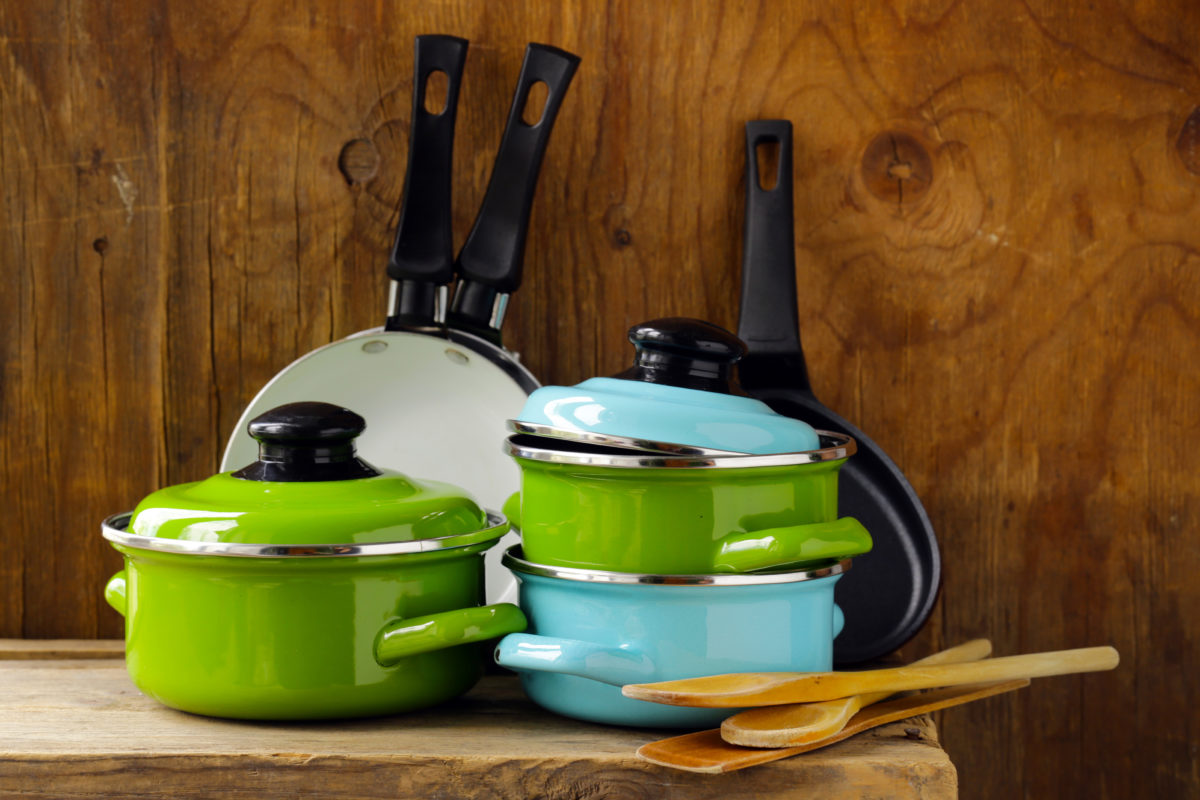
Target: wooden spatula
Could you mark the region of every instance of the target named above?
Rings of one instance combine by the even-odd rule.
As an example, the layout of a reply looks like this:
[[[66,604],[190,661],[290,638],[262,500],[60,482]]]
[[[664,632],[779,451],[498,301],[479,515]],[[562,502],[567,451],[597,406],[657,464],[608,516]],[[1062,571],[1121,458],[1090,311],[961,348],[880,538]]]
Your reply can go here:
[[[672,705],[713,708],[725,708],[823,701],[871,692],[891,692],[1114,669],[1120,660],[1117,651],[1110,646],[1021,655],[956,664],[905,667],[855,672],[801,673],[791,672],[767,673],[739,673],[646,684],[625,685],[621,691],[627,697]]]
[[[858,712],[842,730],[827,738],[794,747],[766,749],[740,747],[723,741],[717,729],[688,734],[648,743],[637,750],[637,755],[644,760],[660,765],[693,772],[708,773],[723,773],[777,760],[818,749],[839,742],[865,730],[918,715],[1014,690],[1029,685],[1028,678],[980,685],[951,687],[882,702]]]
[[[780,705],[753,709],[729,717],[721,724],[721,737],[728,743],[754,747],[783,747],[800,745],[819,740],[835,734],[861,709],[879,702],[890,696],[891,692],[882,691],[822,702]],[[991,643],[986,639],[976,639],[939,652],[914,662],[911,666],[969,662],[986,658],[991,653]]]

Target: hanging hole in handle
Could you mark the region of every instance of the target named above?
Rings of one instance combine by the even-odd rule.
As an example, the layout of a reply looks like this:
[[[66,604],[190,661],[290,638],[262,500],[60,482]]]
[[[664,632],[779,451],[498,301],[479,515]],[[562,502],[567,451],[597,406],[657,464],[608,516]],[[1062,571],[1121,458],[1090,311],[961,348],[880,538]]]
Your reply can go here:
[[[757,142],[755,150],[759,188],[764,191],[772,191],[778,183],[778,176],[780,156],[780,142],[775,139],[768,139]]]
[[[549,95],[549,86],[544,82],[539,80],[531,84],[526,92],[521,118],[526,125],[533,127],[540,123],[544,116]]]
[[[426,78],[423,96],[423,108],[431,115],[440,115],[446,108],[448,103],[449,83],[449,77],[443,70],[433,70]]]

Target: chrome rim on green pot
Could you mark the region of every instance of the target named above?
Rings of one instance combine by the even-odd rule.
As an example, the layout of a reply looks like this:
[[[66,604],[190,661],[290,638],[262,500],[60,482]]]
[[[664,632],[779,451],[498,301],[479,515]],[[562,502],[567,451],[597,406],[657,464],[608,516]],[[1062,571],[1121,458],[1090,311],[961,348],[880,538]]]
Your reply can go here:
[[[366,424],[355,413],[322,403],[293,403],[268,412],[251,422],[251,434],[260,442],[260,459],[242,470],[158,491],[145,499],[134,512],[108,518],[101,532],[125,558],[125,567],[106,586],[106,600],[126,618],[126,665],[137,688],[168,706],[205,715],[255,719],[313,719],[389,714],[430,706],[466,692],[482,675],[486,640],[525,629],[524,615],[512,604],[483,605],[483,555],[510,527],[502,516],[486,512],[455,487],[375,469],[355,456],[353,440]]]
[[[681,455],[621,450],[524,435],[509,436],[504,447],[522,469],[522,490],[505,504],[505,512],[521,530],[523,550],[528,561],[546,565],[641,573],[688,574],[741,572],[847,558],[870,551],[871,537],[856,519],[837,516],[837,472],[854,450],[854,440],[845,435],[818,431],[821,448],[797,453]]]

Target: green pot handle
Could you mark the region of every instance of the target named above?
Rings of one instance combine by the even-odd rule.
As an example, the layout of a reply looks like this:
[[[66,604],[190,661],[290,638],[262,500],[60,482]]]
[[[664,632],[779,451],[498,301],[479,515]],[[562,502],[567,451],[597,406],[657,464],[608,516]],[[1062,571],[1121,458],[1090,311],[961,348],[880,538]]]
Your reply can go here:
[[[871,537],[861,523],[849,516],[832,521],[795,525],[727,535],[718,541],[713,563],[715,572],[741,572],[784,566],[790,564],[849,557],[870,551],[872,544]]]
[[[394,665],[406,657],[474,642],[478,642],[525,630],[528,623],[520,608],[510,603],[502,603],[487,606],[457,609],[419,617],[391,620],[376,636],[374,648],[376,662],[385,667]]]
[[[126,615],[127,602],[126,597],[126,570],[121,570],[111,577],[105,586],[104,595],[105,599],[110,606],[123,616]]]
[[[521,505],[519,492],[514,492],[504,503],[502,507],[502,512],[509,522],[511,527],[516,528],[520,528],[520,517]]]

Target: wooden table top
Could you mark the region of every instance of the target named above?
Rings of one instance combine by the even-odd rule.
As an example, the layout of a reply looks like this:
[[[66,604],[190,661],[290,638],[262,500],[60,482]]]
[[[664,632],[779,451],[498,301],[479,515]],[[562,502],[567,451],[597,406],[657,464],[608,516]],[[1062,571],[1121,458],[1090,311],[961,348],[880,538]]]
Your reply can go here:
[[[171,710],[142,695],[126,676],[120,642],[0,641],[0,796],[91,797],[116,795],[243,798],[345,797],[580,798],[868,798],[956,798],[956,771],[939,744],[933,721],[924,716],[874,730],[821,751],[726,775],[690,774],[641,762],[634,754],[638,746],[673,732],[608,727],[575,721],[545,712],[526,698],[514,677],[490,675],[463,697],[432,710],[376,719],[310,723],[262,723],[211,719]],[[912,739],[904,730],[916,727],[921,736]]]

